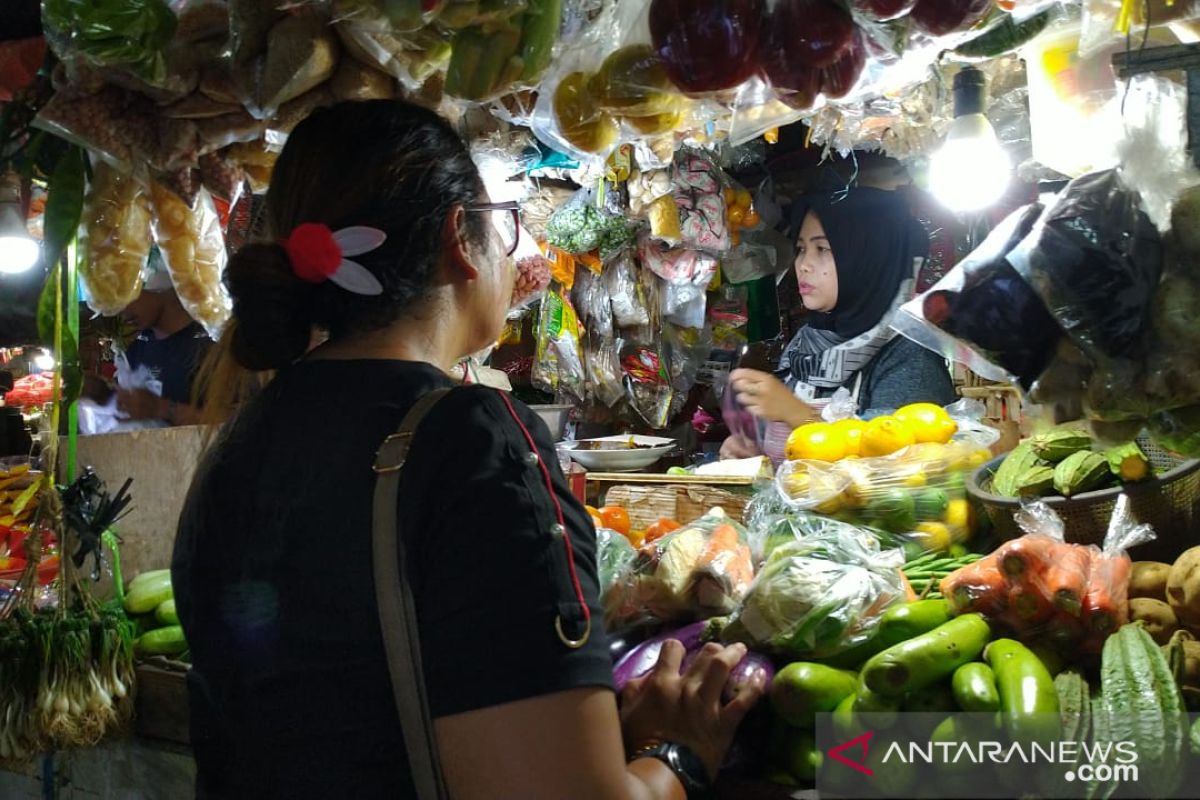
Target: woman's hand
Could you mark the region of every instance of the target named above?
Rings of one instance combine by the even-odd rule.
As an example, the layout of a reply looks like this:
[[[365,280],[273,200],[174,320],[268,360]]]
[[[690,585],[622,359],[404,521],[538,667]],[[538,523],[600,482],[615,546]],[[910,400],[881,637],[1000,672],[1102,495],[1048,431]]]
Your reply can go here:
[[[722,692],[732,670],[746,653],[746,646],[739,644],[723,647],[714,643],[707,644],[686,671],[680,675],[680,669],[685,653],[684,645],[677,641],[668,639],[663,645],[657,665],[651,673],[628,683],[621,695],[621,725],[625,743],[630,753],[650,744],[669,742],[684,745],[697,754],[706,765],[710,778],[714,778],[741,721],[762,695],[764,688],[761,680],[743,690],[728,703],[721,703]]]
[[[796,427],[818,419],[818,415],[775,376],[762,371],[747,369],[735,369],[730,376],[730,385],[736,393],[737,401],[754,416],[771,421],[784,422]]]
[[[719,455],[722,460],[749,458],[761,455],[759,448],[755,442],[740,434],[733,434],[726,438],[721,447]]]

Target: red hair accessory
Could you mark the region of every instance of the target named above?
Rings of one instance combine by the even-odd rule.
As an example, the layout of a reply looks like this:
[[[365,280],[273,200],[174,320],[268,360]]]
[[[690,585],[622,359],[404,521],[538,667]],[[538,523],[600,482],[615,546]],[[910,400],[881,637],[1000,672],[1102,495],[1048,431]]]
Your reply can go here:
[[[383,289],[377,278],[363,266],[344,257],[365,253],[378,248],[387,238],[382,230],[364,226],[353,226],[334,232],[324,223],[302,223],[295,228],[288,237],[279,242],[287,253],[294,274],[303,281],[315,284],[328,280],[351,292],[364,295],[380,295]]]

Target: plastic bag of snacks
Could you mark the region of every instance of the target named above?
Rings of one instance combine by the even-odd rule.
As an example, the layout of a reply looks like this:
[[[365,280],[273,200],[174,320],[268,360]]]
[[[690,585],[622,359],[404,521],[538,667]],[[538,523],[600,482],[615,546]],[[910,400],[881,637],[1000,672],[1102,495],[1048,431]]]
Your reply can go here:
[[[827,657],[867,640],[883,611],[906,596],[899,568],[905,562],[901,550],[881,550],[877,537],[851,526],[826,520],[776,517],[785,523],[782,535],[777,534],[754,583],[722,633],[724,641],[740,641],[755,649],[762,648],[792,658]],[[788,527],[795,535],[787,537]]]
[[[517,308],[525,305],[536,299],[544,292],[551,282],[551,267],[530,233],[522,227],[520,231],[517,250],[514,254],[516,275],[509,308]]]
[[[151,216],[150,203],[145,185],[134,177],[125,175],[98,158],[95,164],[82,218],[81,237],[86,256],[81,263],[80,274],[89,307],[95,312],[107,316],[118,314],[140,294],[143,279],[142,274],[150,255],[151,235]]]
[[[720,508],[714,508],[709,513],[688,525],[673,531],[642,546],[630,566],[627,575],[611,589],[610,616],[616,629],[634,626],[648,622],[675,622],[731,614],[755,580],[750,533]]]
[[[1043,639],[1064,650],[1080,645],[1088,652],[1098,654],[1105,638],[1128,621],[1128,582],[1132,566],[1127,549],[1154,540],[1154,534],[1149,525],[1140,525],[1130,516],[1128,495],[1120,495],[1102,547],[1066,543],[1064,526],[1057,514],[1040,500],[1023,507],[1016,520],[1027,535],[1006,542],[990,555],[944,578],[939,588],[956,613],[977,612],[1006,627],[1021,639]]]
[[[556,395],[561,392],[578,399],[583,399],[585,375],[580,337],[580,327],[576,312],[569,298],[559,289],[547,292],[542,299],[539,314],[537,347],[532,378],[538,388]]]
[[[190,315],[204,326],[210,337],[216,340],[229,317],[232,303],[221,280],[228,259],[221,225],[212,199],[207,190],[201,189],[194,204],[190,206],[172,191],[156,181],[150,183],[150,197],[154,215],[153,227],[154,237],[181,302]]]

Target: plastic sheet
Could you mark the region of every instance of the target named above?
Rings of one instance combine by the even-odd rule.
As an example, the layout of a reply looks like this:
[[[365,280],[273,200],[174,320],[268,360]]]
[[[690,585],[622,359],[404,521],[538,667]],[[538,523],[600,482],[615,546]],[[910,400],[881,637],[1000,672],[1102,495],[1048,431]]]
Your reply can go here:
[[[1150,302],[1162,272],[1163,247],[1159,233],[1143,211],[1140,197],[1126,187],[1116,171],[1103,171],[1076,178],[1044,212],[1028,236],[1007,255],[1007,260],[1036,292],[1058,324],[1087,355],[1097,361],[1140,355],[1149,321]]]
[[[1154,540],[1154,533],[1148,525],[1140,525],[1130,516],[1128,496],[1122,494],[1118,499],[1102,548],[1066,543],[1063,524],[1057,514],[1040,500],[1024,506],[1016,518],[1025,535],[1007,542],[990,555],[946,577],[939,588],[957,613],[980,612],[1024,640],[1042,639],[1068,653],[1081,646],[1085,652],[1098,653],[1106,637],[1128,621],[1127,588],[1131,565],[1126,549]]]
[[[950,359],[966,365],[981,376],[995,380],[1014,380],[1028,389],[1049,364],[1062,332],[1039,296],[1011,265],[1010,254],[1032,229],[1043,209],[1035,204],[1016,210],[991,232],[981,245],[927,292],[901,307],[893,322],[893,327],[909,338]]]
[[[727,641],[741,641],[755,649],[769,650],[791,659],[832,656],[869,638],[882,612],[905,597],[899,569],[905,562],[901,550],[881,550],[877,538],[865,531],[837,521],[773,516],[773,532],[766,544],[767,556],[757,578],[721,635]]]
[[[92,180],[85,203],[81,227],[81,242],[85,255],[80,264],[80,277],[89,307],[98,314],[109,316],[118,314],[140,294],[144,272],[150,254],[151,236],[151,212],[148,194],[144,183],[131,176],[124,175],[100,160],[93,166]]]

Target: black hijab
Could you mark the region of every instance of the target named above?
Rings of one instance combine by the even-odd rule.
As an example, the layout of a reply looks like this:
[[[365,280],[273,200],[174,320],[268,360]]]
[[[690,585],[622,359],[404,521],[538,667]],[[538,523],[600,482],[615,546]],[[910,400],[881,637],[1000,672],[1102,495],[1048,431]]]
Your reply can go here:
[[[928,233],[910,214],[905,197],[897,192],[857,187],[849,192],[803,198],[793,205],[793,242],[797,237],[806,214],[811,210],[820,219],[835,260],[838,280],[838,299],[835,308],[828,313],[810,312],[806,323],[813,328],[832,331],[844,339],[853,338],[878,325],[890,308],[902,283],[914,276],[915,259],[928,256]]]

